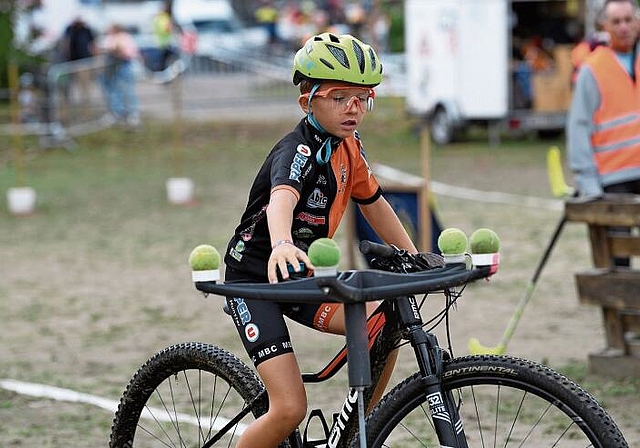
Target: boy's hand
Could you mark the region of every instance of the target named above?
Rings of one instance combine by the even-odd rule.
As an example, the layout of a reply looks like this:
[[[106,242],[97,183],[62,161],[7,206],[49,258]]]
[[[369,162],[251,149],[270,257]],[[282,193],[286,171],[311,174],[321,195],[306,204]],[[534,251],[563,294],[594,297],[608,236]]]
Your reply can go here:
[[[279,268],[282,280],[287,280],[289,277],[289,273],[287,263],[290,264],[295,272],[301,272],[300,262],[304,263],[308,269],[313,269],[313,266],[306,253],[291,243],[278,244],[273,250],[268,262],[268,279],[270,283],[278,283],[278,276],[277,272]]]

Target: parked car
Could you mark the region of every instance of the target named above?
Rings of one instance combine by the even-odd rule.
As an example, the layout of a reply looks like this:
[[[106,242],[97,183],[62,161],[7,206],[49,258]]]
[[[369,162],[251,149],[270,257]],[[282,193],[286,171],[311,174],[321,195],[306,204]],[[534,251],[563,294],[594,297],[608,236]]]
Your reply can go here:
[[[246,27],[237,15],[228,0],[174,0],[173,13],[178,24],[184,29],[193,32],[197,35],[197,44],[195,52],[196,56],[214,57],[223,55],[229,52],[239,52],[249,48],[254,48],[268,45],[268,35],[262,27]]]

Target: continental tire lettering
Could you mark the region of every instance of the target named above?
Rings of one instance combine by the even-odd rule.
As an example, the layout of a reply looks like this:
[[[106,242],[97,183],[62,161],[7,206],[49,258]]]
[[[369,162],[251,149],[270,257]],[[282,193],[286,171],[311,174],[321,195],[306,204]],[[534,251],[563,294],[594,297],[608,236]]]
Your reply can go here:
[[[327,443],[327,448],[333,448],[337,447],[347,423],[357,406],[358,392],[356,388],[351,388],[349,393],[342,407],[341,412],[337,415],[331,430]]]
[[[506,375],[515,376],[517,375],[517,371],[513,369],[500,366],[483,365],[481,366],[476,366],[470,367],[458,368],[444,372],[443,378],[454,377],[460,375],[466,375],[475,373],[480,372],[495,372]]]

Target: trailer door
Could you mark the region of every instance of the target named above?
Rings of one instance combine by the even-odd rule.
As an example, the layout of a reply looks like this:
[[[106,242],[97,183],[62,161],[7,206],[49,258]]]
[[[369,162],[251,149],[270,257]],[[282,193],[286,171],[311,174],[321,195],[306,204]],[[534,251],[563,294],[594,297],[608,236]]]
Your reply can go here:
[[[427,114],[438,105],[455,110],[461,119],[475,119],[500,118],[506,116],[508,109],[508,15],[507,0],[405,0],[405,34],[408,84],[407,89],[407,107],[410,113]]]

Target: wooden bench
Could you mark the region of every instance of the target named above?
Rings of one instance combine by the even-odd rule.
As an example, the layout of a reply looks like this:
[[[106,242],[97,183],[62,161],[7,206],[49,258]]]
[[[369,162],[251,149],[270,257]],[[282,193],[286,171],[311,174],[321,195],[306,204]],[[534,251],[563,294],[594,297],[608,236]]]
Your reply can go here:
[[[632,268],[616,268],[612,261],[613,257],[631,257],[640,255],[640,236],[637,231],[640,226],[640,195],[608,195],[596,201],[569,200],[565,204],[565,215],[568,221],[587,223],[589,232],[594,269],[579,273],[575,275],[579,300],[583,303],[601,306],[607,347],[603,351],[589,355],[590,370],[596,373],[614,377],[640,377],[640,270],[632,264]],[[611,231],[610,226],[632,227],[632,234],[625,234]]]

